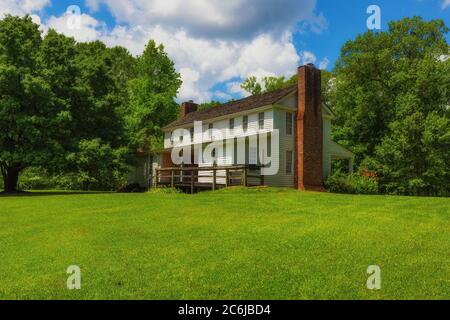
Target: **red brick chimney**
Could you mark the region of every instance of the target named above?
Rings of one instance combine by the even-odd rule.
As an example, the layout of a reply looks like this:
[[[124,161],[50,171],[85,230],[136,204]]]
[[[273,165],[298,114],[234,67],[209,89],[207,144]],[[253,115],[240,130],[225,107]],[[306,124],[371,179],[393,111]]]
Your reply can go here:
[[[192,101],[185,102],[181,104],[181,114],[180,112],[181,118],[183,118],[188,114],[194,112],[196,112],[198,107],[198,104],[196,104],[191,100]]]
[[[320,191],[324,190],[323,177],[323,124],[321,102],[321,71],[310,64],[309,64],[298,68],[298,110],[296,122],[296,182],[298,190],[311,190]]]

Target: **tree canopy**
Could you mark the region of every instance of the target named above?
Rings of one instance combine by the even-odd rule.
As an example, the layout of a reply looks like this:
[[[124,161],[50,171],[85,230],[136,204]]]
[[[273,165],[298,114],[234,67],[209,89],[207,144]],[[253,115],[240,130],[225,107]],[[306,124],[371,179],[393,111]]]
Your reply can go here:
[[[148,147],[147,142],[153,139],[160,140],[159,127],[177,117],[177,106],[174,99],[181,84],[180,78],[163,48],[150,41],[143,54],[136,58],[131,55],[122,47],[108,48],[102,42],[80,43],[53,30],[49,30],[44,36],[29,16],[22,17],[6,16],[0,23],[0,128],[0,167],[6,192],[16,192],[20,172],[29,167],[40,167],[55,174],[64,172],[77,174],[84,188],[114,188],[116,182],[127,173],[127,154],[133,154],[137,149]]]
[[[450,137],[449,107],[450,103],[450,72],[449,47],[444,35],[449,31],[442,20],[424,21],[419,16],[389,23],[388,31],[376,32],[369,31],[344,45],[333,74],[334,78],[330,99],[337,116],[333,139],[354,151],[357,156],[357,162],[361,167],[376,171],[380,178],[380,184],[384,192],[403,194],[429,194],[433,195],[450,194],[450,165],[449,161]]]

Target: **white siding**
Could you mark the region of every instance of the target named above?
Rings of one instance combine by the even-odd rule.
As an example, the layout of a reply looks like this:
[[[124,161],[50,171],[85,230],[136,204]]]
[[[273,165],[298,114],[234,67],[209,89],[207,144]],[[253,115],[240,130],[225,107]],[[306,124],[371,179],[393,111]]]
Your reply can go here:
[[[279,130],[279,170],[277,175],[265,177],[266,185],[273,186],[294,187],[294,171],[290,174],[286,174],[286,151],[292,151],[295,155],[295,131],[291,136],[286,135],[286,112],[290,112],[283,109],[274,109],[274,128]],[[295,120],[294,123],[295,126]]]

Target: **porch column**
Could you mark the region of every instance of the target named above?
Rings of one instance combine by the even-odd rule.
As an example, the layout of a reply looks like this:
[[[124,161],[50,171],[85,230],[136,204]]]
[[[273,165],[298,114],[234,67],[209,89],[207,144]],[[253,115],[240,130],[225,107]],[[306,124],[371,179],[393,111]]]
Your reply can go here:
[[[352,174],[354,173],[354,158],[350,158],[349,161],[349,173]]]

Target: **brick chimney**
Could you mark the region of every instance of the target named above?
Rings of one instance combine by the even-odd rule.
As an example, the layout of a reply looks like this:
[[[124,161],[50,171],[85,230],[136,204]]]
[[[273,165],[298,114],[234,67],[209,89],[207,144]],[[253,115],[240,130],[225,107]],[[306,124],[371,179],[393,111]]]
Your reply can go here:
[[[196,112],[198,107],[198,104],[196,104],[191,100],[192,101],[185,102],[181,104],[181,114],[180,112],[181,118],[183,118],[188,114],[194,112]]]
[[[323,124],[321,102],[321,71],[311,64],[299,67],[298,72],[298,111],[296,121],[296,182],[298,190],[311,190],[320,191],[324,190],[323,177]]]

